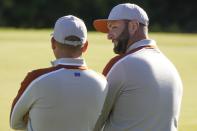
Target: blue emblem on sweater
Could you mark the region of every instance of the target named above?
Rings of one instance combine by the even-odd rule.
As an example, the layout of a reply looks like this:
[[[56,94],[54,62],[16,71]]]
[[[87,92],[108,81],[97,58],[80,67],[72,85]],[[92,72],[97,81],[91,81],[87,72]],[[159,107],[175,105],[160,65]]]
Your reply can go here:
[[[75,72],[74,75],[76,77],[80,77],[81,74],[79,72]]]

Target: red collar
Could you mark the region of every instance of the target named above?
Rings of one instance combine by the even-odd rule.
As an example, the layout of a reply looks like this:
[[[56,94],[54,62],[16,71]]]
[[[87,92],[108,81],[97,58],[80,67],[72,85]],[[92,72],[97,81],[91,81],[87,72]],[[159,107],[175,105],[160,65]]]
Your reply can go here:
[[[128,52],[122,55],[118,55],[112,58],[107,64],[104,69],[102,73],[104,76],[107,76],[108,72],[110,71],[114,64],[118,62],[119,60],[128,55],[138,51],[144,48],[152,49],[157,47],[156,46],[150,45],[144,45],[146,46],[141,46],[131,50]]]

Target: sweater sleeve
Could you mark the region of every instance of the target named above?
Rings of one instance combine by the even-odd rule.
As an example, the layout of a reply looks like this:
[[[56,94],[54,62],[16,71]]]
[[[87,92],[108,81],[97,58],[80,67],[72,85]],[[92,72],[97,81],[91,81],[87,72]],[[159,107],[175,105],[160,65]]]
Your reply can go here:
[[[36,73],[32,72],[30,74],[29,72],[21,84],[21,86],[19,90],[17,95],[13,101],[10,114],[10,124],[11,128],[16,129],[25,129],[26,127],[28,116],[29,110],[34,101],[33,94],[33,90],[34,82],[31,82],[34,80],[35,74]]]

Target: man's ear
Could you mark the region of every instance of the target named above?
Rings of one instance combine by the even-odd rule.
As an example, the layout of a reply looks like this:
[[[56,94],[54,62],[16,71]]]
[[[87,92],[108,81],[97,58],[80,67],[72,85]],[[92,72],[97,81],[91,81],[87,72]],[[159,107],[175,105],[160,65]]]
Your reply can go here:
[[[128,25],[129,33],[132,35],[138,30],[139,26],[139,22],[138,22],[134,20],[133,21],[129,21]]]
[[[88,41],[85,41],[87,42],[83,45],[82,50],[82,51],[84,54],[87,50],[88,46]]]
[[[54,51],[56,47],[55,44],[55,40],[52,36],[51,41],[51,47]]]

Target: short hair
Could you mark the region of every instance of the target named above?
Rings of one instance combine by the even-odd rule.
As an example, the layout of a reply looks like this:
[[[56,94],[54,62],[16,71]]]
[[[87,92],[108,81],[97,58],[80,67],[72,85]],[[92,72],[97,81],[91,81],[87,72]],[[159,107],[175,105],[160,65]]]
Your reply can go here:
[[[148,34],[148,25],[146,25],[138,21],[135,21],[139,23],[139,27],[142,32],[146,35]],[[123,20],[126,22],[133,21],[131,20]]]

